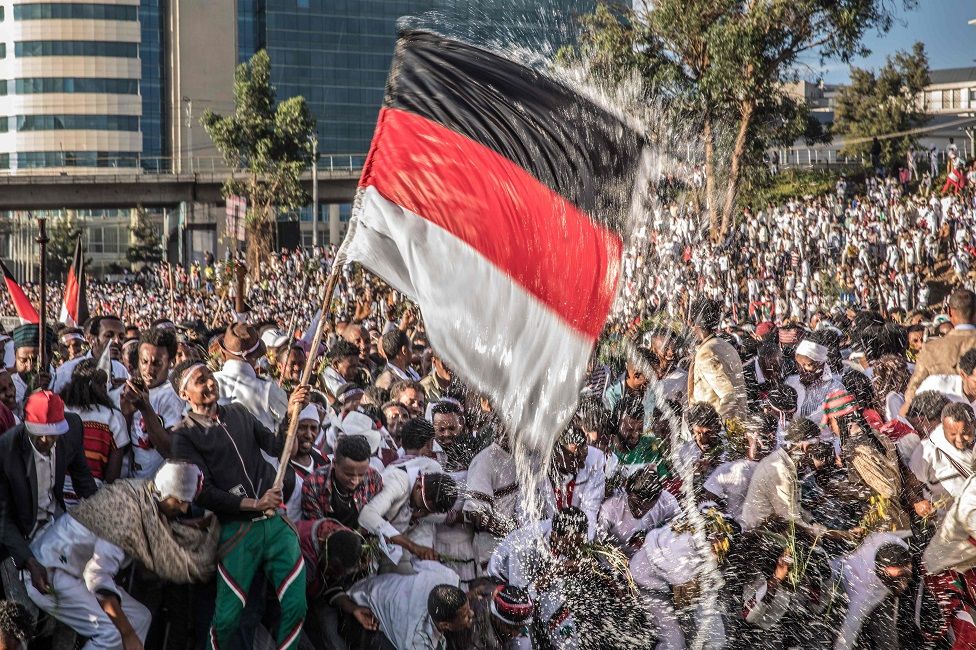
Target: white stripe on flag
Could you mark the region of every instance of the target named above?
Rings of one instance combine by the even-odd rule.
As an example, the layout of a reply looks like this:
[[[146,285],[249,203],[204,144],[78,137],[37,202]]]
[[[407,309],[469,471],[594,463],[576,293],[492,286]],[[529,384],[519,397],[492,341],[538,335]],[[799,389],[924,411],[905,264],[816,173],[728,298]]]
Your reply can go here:
[[[347,242],[348,260],[359,262],[419,304],[433,349],[472,387],[492,398],[496,410],[522,438],[536,449],[547,450],[574,413],[593,342],[565,323],[562,319],[466,243],[431,222],[383,198],[372,186],[363,189],[351,240]],[[519,242],[503,242],[499,245],[518,246]],[[532,251],[525,254],[544,255],[546,251]]]

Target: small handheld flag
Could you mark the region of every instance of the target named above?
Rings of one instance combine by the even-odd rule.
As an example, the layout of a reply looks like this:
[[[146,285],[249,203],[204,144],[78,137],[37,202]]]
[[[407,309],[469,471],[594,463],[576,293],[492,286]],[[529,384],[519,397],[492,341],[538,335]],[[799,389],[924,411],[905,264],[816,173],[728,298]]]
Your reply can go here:
[[[76,237],[76,245],[72,263],[69,269],[65,285],[65,291],[63,303],[59,318],[61,322],[71,326],[78,326],[82,324],[88,319],[89,315],[86,292],[86,281],[84,265],[84,258],[81,233]]]
[[[11,298],[13,305],[22,324],[30,323],[37,324],[39,321],[39,315],[37,311],[15,279],[10,271],[4,263],[0,259],[0,268],[2,270],[6,286]]]

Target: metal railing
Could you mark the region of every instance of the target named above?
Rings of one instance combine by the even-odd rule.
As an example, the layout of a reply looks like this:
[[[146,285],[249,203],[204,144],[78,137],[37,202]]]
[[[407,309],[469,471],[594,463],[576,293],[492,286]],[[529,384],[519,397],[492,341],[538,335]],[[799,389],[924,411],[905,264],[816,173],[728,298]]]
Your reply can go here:
[[[794,147],[771,150],[767,152],[767,164],[772,164],[776,159],[773,154],[778,154],[778,167],[820,167],[843,166],[864,166],[870,164],[870,157],[866,155],[856,156],[849,156],[841,153],[841,148],[836,146],[822,146],[820,147]],[[919,150],[916,155],[916,160],[920,168],[927,164],[929,159],[927,150]],[[960,153],[964,159],[971,159],[971,153],[967,149],[966,142],[960,144]],[[944,163],[946,155],[944,149],[937,152],[939,163]]]
[[[0,176],[39,177],[83,175],[88,176],[126,176],[141,175],[176,176],[205,174],[225,176],[239,170],[227,165],[225,160],[218,156],[203,156],[190,158],[133,156],[124,154],[99,156],[95,166],[88,165],[84,166],[72,164],[68,156],[61,166],[35,167],[16,167],[15,154],[11,154],[9,164],[0,170]],[[367,154],[320,154],[317,165],[319,173],[347,175],[361,170]]]

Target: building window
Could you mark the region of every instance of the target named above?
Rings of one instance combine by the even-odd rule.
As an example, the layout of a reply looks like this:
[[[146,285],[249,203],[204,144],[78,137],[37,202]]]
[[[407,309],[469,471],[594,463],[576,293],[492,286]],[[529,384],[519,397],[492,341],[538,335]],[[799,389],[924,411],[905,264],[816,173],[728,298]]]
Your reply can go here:
[[[0,42],[0,59],[2,59],[6,57],[6,43],[2,42]]]
[[[10,163],[10,153],[0,153],[0,169],[9,169]]]
[[[138,80],[132,79],[102,78],[77,78],[46,77],[42,78],[19,78],[15,80],[15,94],[70,93],[129,94],[133,95],[138,94]]]
[[[103,115],[18,115],[16,119],[16,131],[84,130],[127,131],[139,131],[139,118],[135,116]]]
[[[70,151],[50,151],[46,152],[18,152],[13,154],[18,169],[57,167],[89,167],[112,168],[129,168],[137,166],[140,154],[136,152],[100,152],[84,151],[80,152]]]
[[[0,116],[0,133],[4,133],[8,132],[8,116]]]
[[[15,57],[53,56],[78,56],[101,57],[138,58],[138,44],[126,42],[98,41],[16,41],[15,46]]]
[[[6,95],[7,93],[7,80],[0,80],[0,96]]]
[[[100,20],[137,21],[137,7],[128,5],[99,4],[89,3],[32,3],[14,5],[14,20],[63,19],[85,19]]]

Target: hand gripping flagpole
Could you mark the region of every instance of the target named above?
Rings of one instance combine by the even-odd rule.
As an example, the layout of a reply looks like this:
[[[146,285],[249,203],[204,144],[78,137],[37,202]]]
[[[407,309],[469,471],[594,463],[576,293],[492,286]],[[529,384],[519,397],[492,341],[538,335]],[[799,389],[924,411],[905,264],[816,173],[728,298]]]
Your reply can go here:
[[[350,234],[354,229],[351,223],[344,242],[337,253],[328,278],[321,309],[320,316],[309,350],[299,385],[305,385],[309,384],[315,364],[318,349],[323,339],[325,322],[331,318],[332,297],[337,286],[345,260],[345,251],[346,245],[351,239]],[[286,471],[295,448],[295,441],[301,408],[290,409],[288,429],[275,480],[272,489],[280,489],[283,484]],[[271,515],[273,511],[265,513]]]

